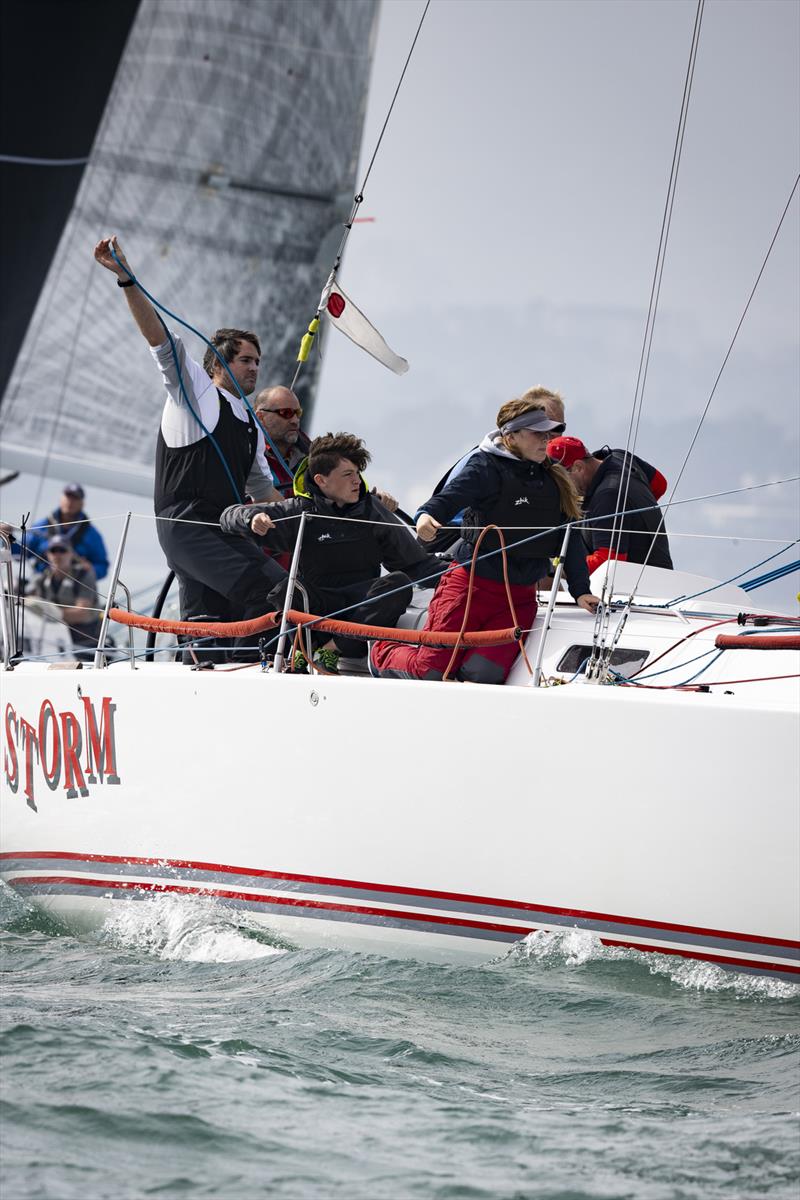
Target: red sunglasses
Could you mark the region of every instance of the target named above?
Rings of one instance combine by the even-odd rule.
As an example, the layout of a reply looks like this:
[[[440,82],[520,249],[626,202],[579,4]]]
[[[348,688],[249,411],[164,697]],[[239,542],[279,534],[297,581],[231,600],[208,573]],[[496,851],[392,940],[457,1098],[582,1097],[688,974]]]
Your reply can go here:
[[[285,420],[290,420],[296,416],[299,420],[303,414],[303,409],[299,408],[295,409],[286,407],[280,408],[261,408],[257,413],[267,412],[276,414]]]

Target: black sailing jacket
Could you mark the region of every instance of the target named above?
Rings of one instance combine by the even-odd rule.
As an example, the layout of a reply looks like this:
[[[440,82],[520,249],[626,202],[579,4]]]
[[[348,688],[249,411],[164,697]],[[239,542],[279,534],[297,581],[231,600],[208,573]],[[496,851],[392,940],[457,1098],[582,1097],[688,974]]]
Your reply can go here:
[[[530,586],[550,573],[549,557],[560,552],[567,517],[561,511],[558,487],[546,465],[518,459],[510,454],[486,449],[487,438],[463,467],[438,493],[423,504],[420,509],[444,524],[465,508],[463,523],[466,527],[493,524],[504,527],[508,556],[509,580],[512,584]],[[589,593],[589,576],[580,537],[572,536],[564,564],[570,592],[574,598]],[[496,534],[488,534],[482,544],[476,572],[484,578],[503,580],[503,563],[501,553],[482,556],[499,548]],[[454,558],[465,566],[471,562],[477,533],[465,531],[453,551]],[[532,527],[543,527],[546,532],[538,533]],[[517,534],[513,526],[522,527]]]
[[[311,587],[339,590],[379,577],[382,564],[388,571],[403,571],[414,581],[440,574],[445,564],[420,548],[410,529],[404,525],[362,484],[360,497],[355,503],[341,507],[324,497],[313,482],[308,480],[302,463],[295,477],[295,488],[302,493],[282,502],[229,506],[220,517],[222,531],[250,535],[274,553],[293,551],[300,517],[305,510],[316,518],[306,524],[300,562],[300,576]],[[263,537],[252,533],[250,526],[254,515],[262,512],[278,523]],[[364,524],[326,518],[350,517],[377,524]]]
[[[650,566],[673,569],[666,532],[655,534],[659,527],[663,530],[662,515],[648,482],[648,475],[654,469],[634,455],[629,487],[624,505],[625,515],[617,519],[619,541],[616,552],[630,561],[640,563],[647,561]],[[620,480],[625,461],[625,451],[612,450],[605,456],[584,496],[584,511],[588,527],[583,534],[589,552],[610,546],[615,511],[622,506],[625,495],[625,483],[620,497]],[[647,559],[654,537],[655,545]]]

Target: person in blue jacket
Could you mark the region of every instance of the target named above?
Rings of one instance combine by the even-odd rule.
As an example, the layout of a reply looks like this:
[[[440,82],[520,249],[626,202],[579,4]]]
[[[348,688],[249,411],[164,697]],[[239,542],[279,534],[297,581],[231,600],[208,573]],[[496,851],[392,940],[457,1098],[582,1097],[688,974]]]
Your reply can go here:
[[[99,531],[89,520],[83,509],[85,494],[83,487],[77,483],[67,483],[63,488],[58,507],[47,516],[36,521],[30,528],[27,535],[27,546],[34,557],[35,569],[41,573],[47,565],[47,545],[55,536],[63,539],[69,546],[75,556],[91,566],[97,581],[108,574],[109,562],[104,541]],[[13,544],[13,550],[18,553],[18,541]]]

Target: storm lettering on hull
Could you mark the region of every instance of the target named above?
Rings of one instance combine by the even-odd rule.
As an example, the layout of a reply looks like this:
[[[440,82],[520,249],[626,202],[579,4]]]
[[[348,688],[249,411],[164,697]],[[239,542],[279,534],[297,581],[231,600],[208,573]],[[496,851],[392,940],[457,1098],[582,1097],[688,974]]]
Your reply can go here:
[[[103,784],[118,785],[121,781],[118,770],[115,725],[116,706],[110,697],[103,697],[98,705],[90,697],[81,696],[82,708],[79,714],[69,709],[58,712],[50,698],[43,699],[35,724],[18,713],[11,704],[6,704],[4,725],[5,735],[4,773],[10,791],[16,795],[22,783],[27,805],[37,812],[36,787],[38,781],[54,792],[63,787],[68,799],[89,795],[89,787]]]

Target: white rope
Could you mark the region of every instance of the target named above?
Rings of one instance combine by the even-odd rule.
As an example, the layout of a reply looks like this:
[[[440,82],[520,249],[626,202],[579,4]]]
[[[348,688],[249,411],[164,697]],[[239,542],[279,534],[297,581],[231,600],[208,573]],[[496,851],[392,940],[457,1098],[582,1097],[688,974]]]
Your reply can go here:
[[[626,509],[634,464],[634,454],[637,443],[666,256],[692,88],[705,0],[698,0],[669,179],[650,294],[645,330],[640,356],[633,401],[615,507],[616,511],[610,541],[612,567],[604,582],[596,623],[592,661],[593,666],[598,646],[603,649],[608,629],[607,610],[605,605],[606,593],[612,595],[622,531],[617,529],[617,515]]]
[[[54,607],[66,609],[79,608],[83,611],[88,612],[94,612],[102,614],[105,611],[103,607],[98,607],[76,604],[66,604],[35,595],[26,595],[20,598],[23,604],[31,602],[34,606],[44,604]],[[12,598],[16,603],[16,593],[3,590],[1,595]]]
[[[661,509],[671,506],[708,413],[718,386],[771,255],[800,182],[800,173],[795,179],[775,230],[722,362],[679,471],[668,502]],[[606,646],[608,627],[608,617],[606,617],[597,663],[594,652],[591,666],[595,666],[600,674],[610,665],[610,659],[623,631],[627,616],[624,610],[610,643]],[[657,530],[653,538],[629,598],[629,606],[633,604],[636,589],[647,566],[658,536],[664,528],[663,510]],[[604,591],[610,575],[612,581],[608,594],[612,594],[616,568],[615,564],[605,578]]]
[[[680,500],[671,500],[660,505],[662,509],[677,507],[703,501],[738,495],[800,481],[800,475],[717,492],[703,494]],[[669,537],[676,536],[727,540],[732,537],[742,541],[748,541],[779,544],[785,542],[786,538],[745,537],[734,533],[728,535],[695,533],[675,533],[671,531]],[[219,528],[219,522],[163,517],[150,513],[131,513],[132,517],[149,521],[161,521]],[[388,522],[328,514],[309,514],[309,518],[348,522],[367,525],[385,526]],[[515,526],[501,527],[504,531],[527,530],[533,531],[550,529],[552,526]],[[106,514],[99,518],[91,518],[94,524],[121,518],[128,514]],[[472,531],[479,531],[484,526],[444,525],[443,528],[462,529]],[[285,521],[298,519],[299,514],[272,519],[275,524]],[[43,558],[28,548],[28,553],[44,562]],[[19,530],[19,526],[9,524],[10,529]],[[398,520],[400,527],[411,528]],[[581,524],[581,528],[596,528]]]

